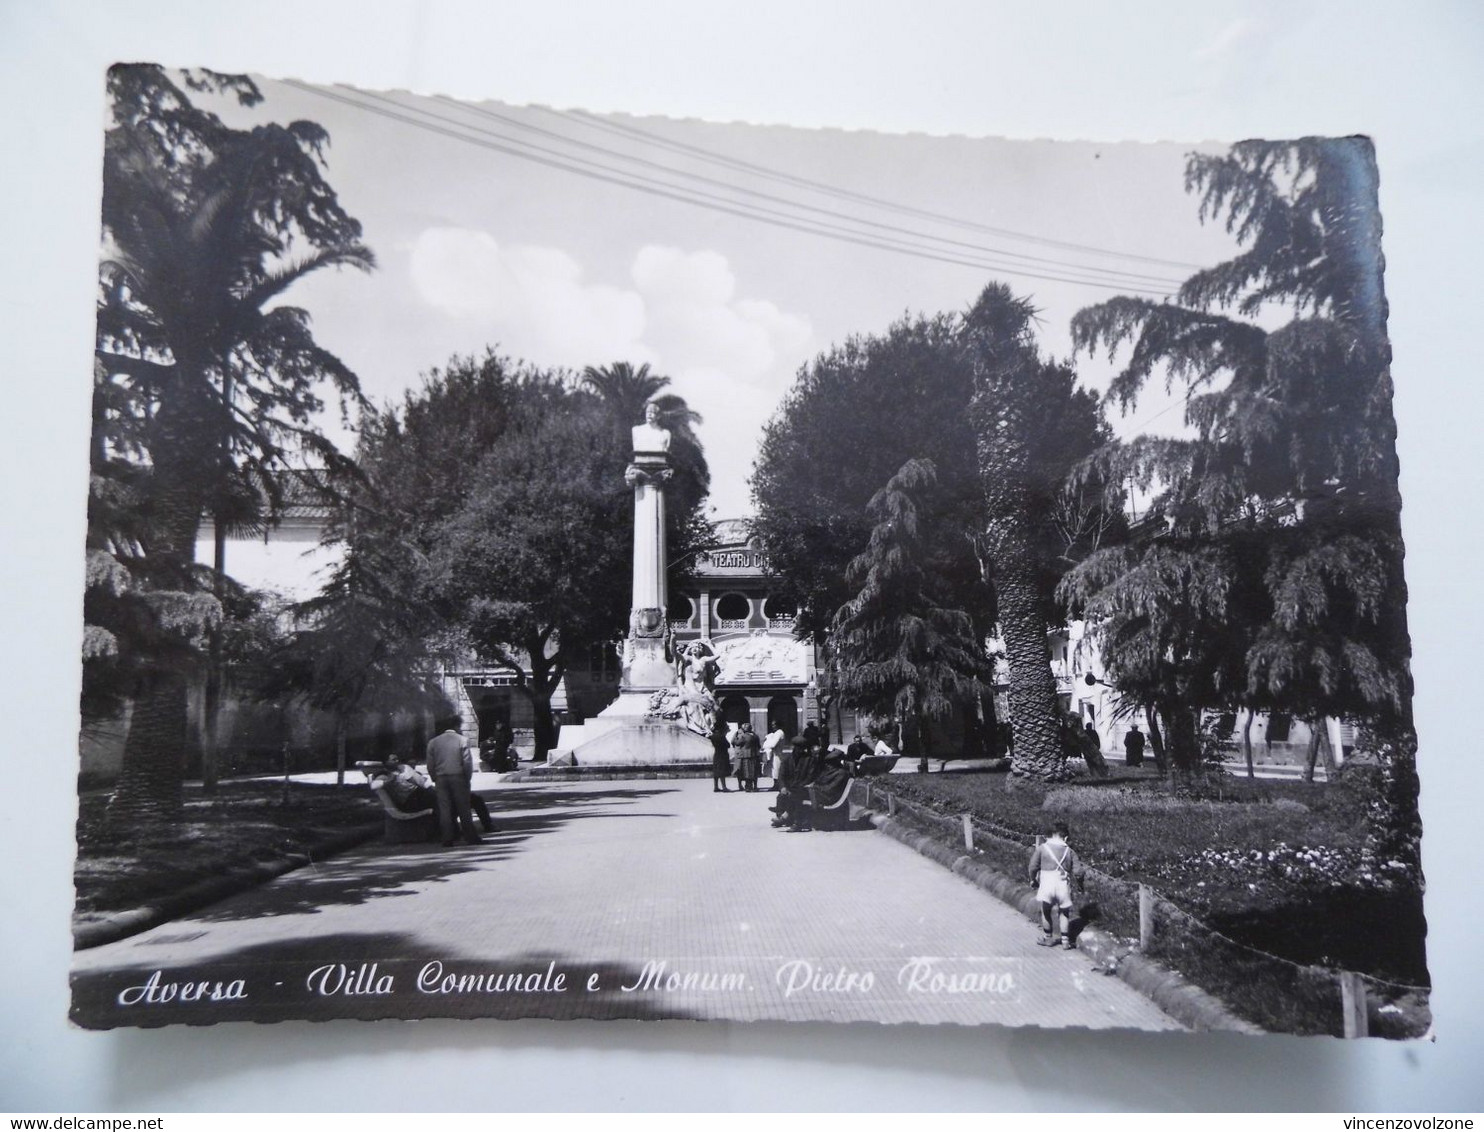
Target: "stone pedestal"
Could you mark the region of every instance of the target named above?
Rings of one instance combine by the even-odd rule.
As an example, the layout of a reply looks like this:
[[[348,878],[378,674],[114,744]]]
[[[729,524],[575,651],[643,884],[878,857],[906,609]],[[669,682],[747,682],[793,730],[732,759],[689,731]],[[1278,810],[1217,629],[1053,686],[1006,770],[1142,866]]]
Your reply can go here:
[[[649,718],[650,692],[626,690],[601,713],[583,724],[566,726],[561,729],[558,747],[551,752],[547,763],[552,766],[611,767],[672,766],[676,764],[709,764],[711,757],[710,743],[669,720]]]

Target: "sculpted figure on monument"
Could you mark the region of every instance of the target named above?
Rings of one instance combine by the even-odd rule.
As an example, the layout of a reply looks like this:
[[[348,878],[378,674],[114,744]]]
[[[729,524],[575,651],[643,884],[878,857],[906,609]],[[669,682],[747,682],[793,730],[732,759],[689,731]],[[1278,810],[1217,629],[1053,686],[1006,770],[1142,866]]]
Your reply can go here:
[[[671,441],[671,433],[659,424],[660,409],[656,403],[650,401],[645,408],[645,422],[632,428],[633,450],[635,457],[646,455],[663,455],[668,453]]]
[[[714,694],[715,680],[719,669],[712,646],[704,640],[696,640],[686,646],[677,660],[677,684],[680,694],[681,718],[689,730],[701,735],[710,735],[718,710]]]

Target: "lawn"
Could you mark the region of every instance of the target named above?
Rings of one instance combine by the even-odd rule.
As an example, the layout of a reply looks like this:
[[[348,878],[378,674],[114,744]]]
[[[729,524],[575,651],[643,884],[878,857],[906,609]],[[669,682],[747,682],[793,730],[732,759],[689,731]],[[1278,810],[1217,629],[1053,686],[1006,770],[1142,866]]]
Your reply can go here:
[[[1111,879],[1090,881],[1086,901],[1103,930],[1137,939],[1136,883],[1145,883],[1200,924],[1175,917],[1151,951],[1261,1023],[1277,1029],[1329,1031],[1339,1021],[1331,986],[1307,987],[1313,972],[1288,972],[1295,985],[1256,991],[1265,1004],[1242,1003],[1257,976],[1252,957],[1219,936],[1298,964],[1359,971],[1376,979],[1421,987],[1427,986],[1420,874],[1405,840],[1382,835],[1375,768],[1360,768],[1331,784],[1221,776],[1192,793],[1177,793],[1155,776],[1123,773],[1106,782],[1043,786],[992,773],[894,775],[880,783],[895,794],[948,818],[970,813],[980,827],[1009,841],[981,840],[989,862],[1016,877],[1023,875],[1027,847],[1059,817],[1071,824],[1071,842],[1088,865]],[[1409,1011],[1426,995],[1403,996]],[[1256,964],[1278,972],[1283,965],[1257,959]],[[1304,999],[1323,1000],[1323,1009],[1305,1007]]]
[[[75,923],[84,923],[102,913],[134,908],[177,892],[189,885],[242,867],[302,858],[315,843],[378,822],[381,807],[363,786],[337,787],[292,783],[286,795],[281,781],[256,779],[223,783],[211,798],[203,795],[198,784],[188,785],[184,811],[178,823],[146,829],[113,829],[105,822],[106,791],[82,794],[77,832],[78,856],[75,872],[77,895]]]

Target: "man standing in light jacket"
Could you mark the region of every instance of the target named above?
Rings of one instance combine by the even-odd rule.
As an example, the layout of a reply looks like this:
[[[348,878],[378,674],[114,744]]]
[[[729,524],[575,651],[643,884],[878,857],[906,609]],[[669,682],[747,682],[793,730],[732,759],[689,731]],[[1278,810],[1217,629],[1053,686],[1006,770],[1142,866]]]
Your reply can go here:
[[[468,773],[472,766],[472,758],[467,749],[467,743],[460,730],[461,720],[455,716],[443,732],[433,738],[427,746],[427,769],[434,782],[437,796],[437,807],[443,847],[453,846],[455,840],[456,818],[466,844],[480,844],[483,840],[475,830],[471,806],[471,796]]]

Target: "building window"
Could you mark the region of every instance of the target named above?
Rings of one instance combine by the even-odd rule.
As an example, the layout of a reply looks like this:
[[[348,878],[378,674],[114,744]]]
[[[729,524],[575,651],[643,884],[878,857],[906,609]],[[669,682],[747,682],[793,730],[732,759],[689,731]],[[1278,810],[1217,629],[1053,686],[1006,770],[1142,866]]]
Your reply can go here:
[[[746,628],[751,614],[751,603],[747,598],[735,592],[723,595],[715,605],[716,616],[722,629],[739,629]]]
[[[668,617],[672,625],[681,626],[688,625],[694,617],[695,607],[690,598],[683,595],[671,597],[667,613]]]
[[[1275,742],[1288,742],[1292,721],[1292,717],[1286,713],[1274,712],[1269,715],[1266,732],[1266,741],[1270,743]]]
[[[770,628],[781,629],[791,629],[795,623],[797,612],[796,604],[786,600],[770,596],[765,600],[763,609]]]

